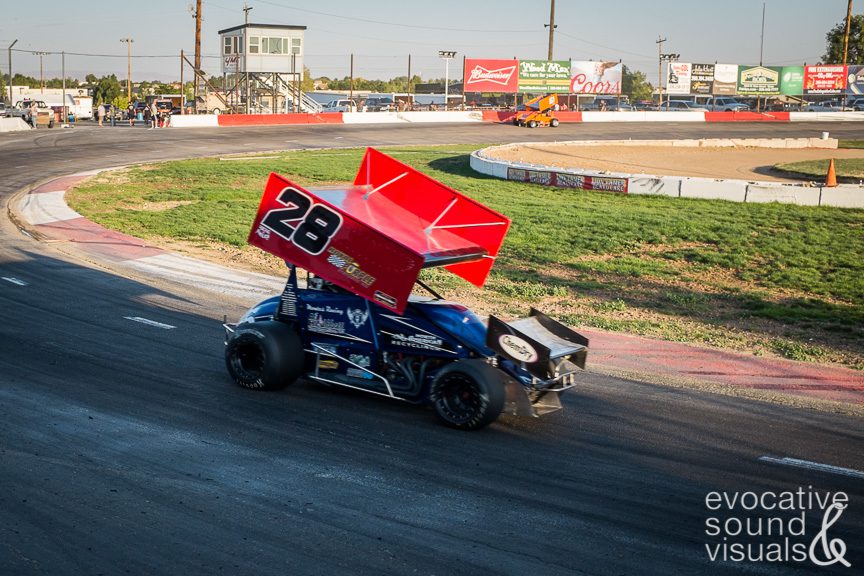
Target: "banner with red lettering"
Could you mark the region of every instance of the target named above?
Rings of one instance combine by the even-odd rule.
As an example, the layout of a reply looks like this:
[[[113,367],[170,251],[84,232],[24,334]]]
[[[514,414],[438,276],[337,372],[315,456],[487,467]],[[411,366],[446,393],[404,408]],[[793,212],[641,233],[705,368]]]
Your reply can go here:
[[[516,93],[518,88],[518,61],[514,59],[507,60],[497,59],[466,59],[464,70],[464,92],[483,92]]]
[[[621,94],[623,66],[622,62],[576,61],[571,61],[571,94]]]
[[[827,94],[836,95],[844,93],[846,89],[847,81],[846,74],[847,70],[846,66],[840,65],[821,65],[819,66],[806,66],[804,73],[804,81],[803,90],[804,94]]]

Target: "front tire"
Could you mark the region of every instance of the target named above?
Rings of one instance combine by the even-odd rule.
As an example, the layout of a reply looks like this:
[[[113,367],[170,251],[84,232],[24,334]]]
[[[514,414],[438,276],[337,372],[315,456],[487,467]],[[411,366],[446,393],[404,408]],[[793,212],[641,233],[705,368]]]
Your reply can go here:
[[[461,360],[453,363],[442,369],[432,384],[430,394],[437,418],[444,424],[450,427],[467,431],[481,429],[496,420],[503,410],[506,395],[503,374],[483,360]]]
[[[302,342],[299,335],[293,327],[279,321],[266,321],[240,325],[226,345],[225,354],[226,367],[233,380],[241,387],[256,390],[274,390],[281,389],[293,383],[303,374],[304,360],[304,352]]]
[[[527,126],[532,129],[537,127],[537,122],[532,120],[527,123]]]

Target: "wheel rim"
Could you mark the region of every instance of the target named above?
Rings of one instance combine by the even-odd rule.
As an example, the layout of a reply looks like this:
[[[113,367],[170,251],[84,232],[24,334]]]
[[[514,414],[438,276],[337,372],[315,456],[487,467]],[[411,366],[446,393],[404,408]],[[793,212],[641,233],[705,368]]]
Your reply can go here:
[[[482,409],[485,402],[480,388],[474,379],[464,374],[454,373],[446,376],[440,384],[438,399],[438,405],[441,412],[448,420],[456,424],[465,424],[471,421]]]
[[[231,364],[236,374],[244,375],[244,379],[253,380],[257,380],[262,376],[266,358],[264,351],[257,343],[251,342],[237,343],[231,358]]]

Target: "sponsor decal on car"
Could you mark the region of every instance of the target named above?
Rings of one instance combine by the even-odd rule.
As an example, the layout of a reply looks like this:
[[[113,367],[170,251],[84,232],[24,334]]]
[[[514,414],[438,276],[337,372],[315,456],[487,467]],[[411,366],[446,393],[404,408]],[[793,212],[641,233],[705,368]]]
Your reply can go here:
[[[428,334],[417,334],[409,335],[398,333],[387,333],[391,338],[391,344],[414,348],[434,350],[440,350],[444,340],[436,336]]]
[[[375,282],[375,277],[363,271],[358,263],[349,255],[335,248],[331,247],[327,251],[328,253],[327,262],[334,266],[344,275],[354,280],[367,287]]]
[[[317,312],[313,312],[308,317],[308,329],[313,332],[328,334],[338,334],[340,335],[345,333],[345,326],[344,322],[336,322],[329,318],[326,318]]]
[[[392,308],[397,308],[397,300],[393,297],[380,291],[376,291],[373,296],[374,300]]]
[[[349,354],[349,361],[358,366],[366,368],[371,365],[371,360],[369,356],[360,354]]]
[[[511,357],[519,361],[529,363],[537,362],[538,354],[534,347],[525,340],[517,336],[509,334],[504,334],[499,337],[498,342],[502,350]]]
[[[344,310],[330,306],[321,307],[312,305],[313,304],[307,304],[307,310],[311,312],[318,312],[336,314],[340,315],[344,314]]]
[[[357,329],[361,328],[367,322],[369,315],[368,310],[356,309],[352,309],[350,307],[347,311],[348,318],[352,325]]]

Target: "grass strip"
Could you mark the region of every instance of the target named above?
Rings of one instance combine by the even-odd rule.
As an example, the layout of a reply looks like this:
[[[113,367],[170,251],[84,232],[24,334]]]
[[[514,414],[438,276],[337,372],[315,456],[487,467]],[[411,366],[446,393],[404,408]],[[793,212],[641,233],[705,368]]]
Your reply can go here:
[[[469,167],[469,155],[478,145],[437,147],[396,147],[383,150],[450,186],[508,215],[514,222],[485,291],[481,293],[450,274],[437,270],[423,272],[447,294],[483,312],[522,315],[531,304],[575,324],[802,360],[835,362],[864,369],[864,210],[775,204],[752,204],[567,190],[499,180],[477,174]],[[287,151],[270,160],[245,162],[198,159],[143,166],[102,174],[75,188],[67,197],[72,207],[97,223],[156,242],[180,243],[208,252],[213,258],[241,264],[250,253],[245,241],[269,171],[277,172],[305,187],[352,181],[364,150]]]

